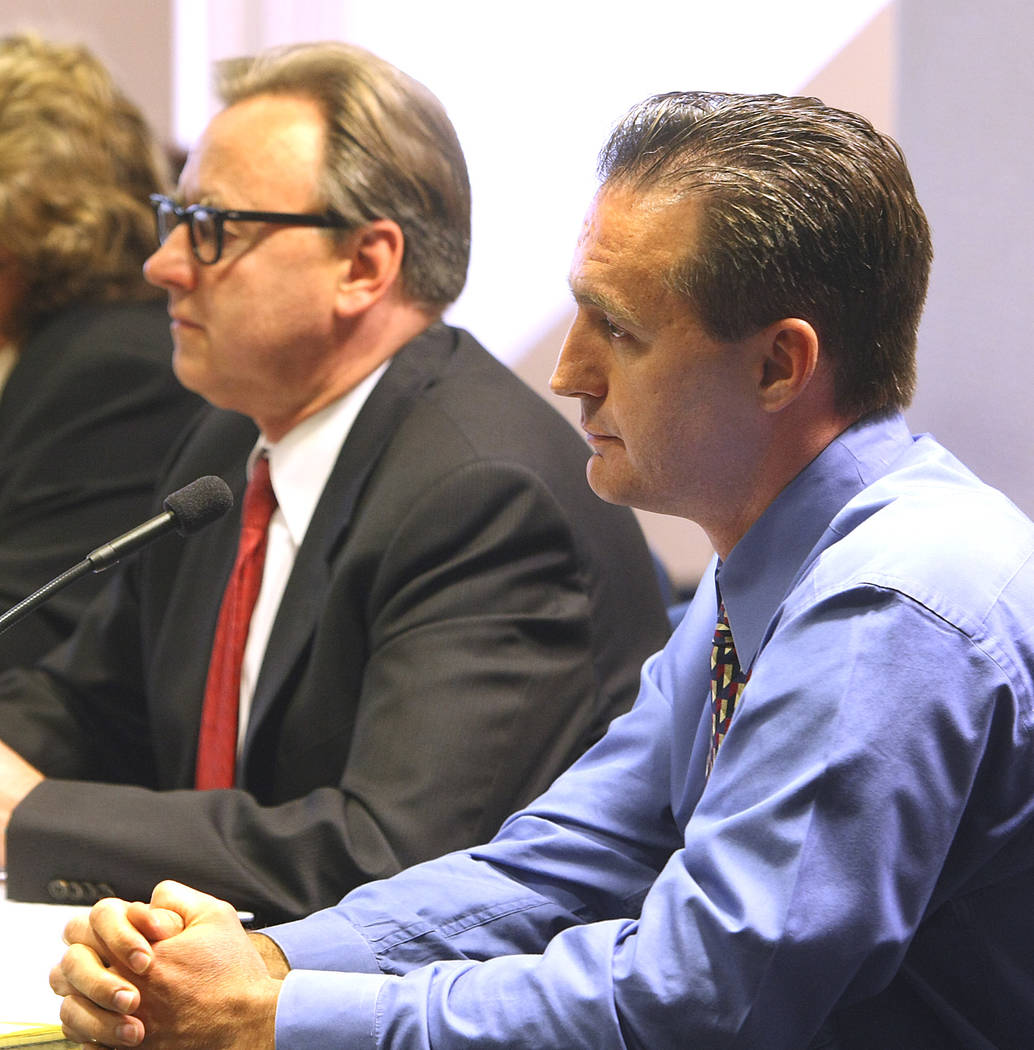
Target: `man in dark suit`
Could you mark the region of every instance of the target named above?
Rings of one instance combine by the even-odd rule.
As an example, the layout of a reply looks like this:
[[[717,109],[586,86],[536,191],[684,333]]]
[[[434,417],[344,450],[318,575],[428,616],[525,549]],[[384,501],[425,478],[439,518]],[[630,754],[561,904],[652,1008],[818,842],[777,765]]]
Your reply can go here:
[[[179,432],[201,407],[201,400],[178,384],[170,366],[172,347],[160,292],[145,282],[140,270],[153,245],[153,222],[146,196],[168,186],[165,162],[139,109],[117,89],[105,67],[84,46],[51,43],[29,33],[0,38],[0,612],[7,610],[113,536],[135,525],[149,510],[155,481]],[[0,635],[0,669],[32,662],[70,634],[85,607],[105,579],[92,574],[65,589],[53,600]]]
[[[347,45],[317,45],[278,52],[229,67],[225,102],[183,168],[180,200],[156,200],[161,246],[146,264],[147,278],[169,291],[177,376],[215,406],[180,446],[161,488],[164,493],[206,473],[225,476],[237,496],[268,467],[276,508],[268,526],[264,571],[236,681],[229,776],[211,774],[209,743],[225,745],[208,654],[223,643],[221,599],[238,547],[239,509],[193,540],[166,540],[125,564],[69,642],[35,667],[0,679],[0,812],[11,813],[6,833],[9,894],[17,898],[87,900],[100,894],[145,895],[161,877],[192,881],[267,920],[299,915],[336,900],[348,887],[490,835],[509,811],[535,795],[632,702],[641,661],[665,640],[666,621],[648,552],[629,512],[600,503],[585,483],[586,448],[568,424],[469,337],[439,321],[464,282],[469,238],[469,192],[460,144],[437,100],[390,65]]]

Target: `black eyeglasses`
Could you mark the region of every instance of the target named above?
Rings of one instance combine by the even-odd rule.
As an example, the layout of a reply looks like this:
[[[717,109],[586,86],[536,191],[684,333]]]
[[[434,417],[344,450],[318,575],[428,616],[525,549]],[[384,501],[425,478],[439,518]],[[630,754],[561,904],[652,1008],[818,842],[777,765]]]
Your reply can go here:
[[[210,265],[219,261],[223,248],[223,230],[225,221],[257,222],[290,225],[302,227],[347,228],[350,224],[340,217],[326,214],[272,212],[222,209],[199,204],[182,207],[165,195],[151,194],[149,200],[154,211],[159,244],[163,244],[176,226],[186,220],[192,251],[199,263]]]

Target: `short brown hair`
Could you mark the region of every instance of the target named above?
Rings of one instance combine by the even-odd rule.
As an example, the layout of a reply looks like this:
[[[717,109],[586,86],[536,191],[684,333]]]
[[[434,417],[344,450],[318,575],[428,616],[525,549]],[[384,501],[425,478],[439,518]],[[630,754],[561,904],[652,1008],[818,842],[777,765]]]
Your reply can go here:
[[[630,110],[600,153],[600,178],[631,185],[638,190],[699,197],[703,204],[700,241],[670,276],[673,287],[687,298],[715,338],[734,341],[783,317],[802,317],[814,326],[833,363],[837,409],[854,416],[906,406],[914,392],[916,335],[927,287],[932,252],[929,228],[898,145],[861,116],[826,106],[814,98],[691,92],[656,95]]]
[[[19,335],[31,329],[42,315],[73,303],[154,298],[162,294],[145,283],[140,269],[155,247],[154,223],[147,194],[167,190],[168,180],[164,158],[139,110],[122,94],[103,65],[84,46],[49,43],[30,33],[0,38],[0,249],[12,256],[27,292],[12,322]]]
[[[310,99],[319,106],[326,122],[327,142],[322,183],[325,207],[356,226],[382,217],[398,222],[405,239],[402,280],[407,296],[427,308],[439,311],[457,298],[466,280],[470,243],[470,190],[465,160],[456,133],[439,100],[425,87],[385,61],[359,47],[338,41],[275,48],[253,58],[229,60],[219,66],[219,93],[227,106],[260,95],[288,95]]]

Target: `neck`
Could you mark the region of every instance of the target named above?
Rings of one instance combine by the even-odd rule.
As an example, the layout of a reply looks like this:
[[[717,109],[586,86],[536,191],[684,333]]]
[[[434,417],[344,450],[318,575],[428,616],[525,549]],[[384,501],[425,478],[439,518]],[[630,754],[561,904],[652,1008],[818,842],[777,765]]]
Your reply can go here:
[[[331,356],[325,373],[319,377],[312,394],[304,403],[254,421],[271,442],[278,441],[298,424],[349,392],[437,319],[413,304],[396,304],[390,309],[379,310],[375,307],[365,312],[358,318],[343,322],[339,333],[338,350]]]
[[[709,525],[701,524],[718,556],[724,559],[775,499],[826,447],[858,419],[831,413],[825,416],[800,419],[780,418],[759,455],[755,458],[752,476],[745,480],[741,489],[749,495],[725,520]]]

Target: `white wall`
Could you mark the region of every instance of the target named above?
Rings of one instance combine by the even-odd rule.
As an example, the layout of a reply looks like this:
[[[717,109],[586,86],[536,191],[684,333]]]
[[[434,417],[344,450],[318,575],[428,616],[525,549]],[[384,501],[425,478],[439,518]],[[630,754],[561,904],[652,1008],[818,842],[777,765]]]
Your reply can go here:
[[[1023,0],[900,0],[899,65],[899,136],[933,229],[935,256],[930,292],[920,336],[920,389],[909,418],[914,429],[931,430],[982,476],[1005,490],[1029,514],[1034,514],[1034,413],[1030,404],[1034,387],[1034,350],[1028,345],[1034,268],[1034,68],[1030,48],[1034,35],[1034,7]]]
[[[170,129],[172,106],[172,54],[170,46],[171,14],[168,0],[12,0],[0,0],[0,34],[34,29],[57,40],[86,43],[107,65],[118,81],[146,113],[156,130],[165,138]]]

